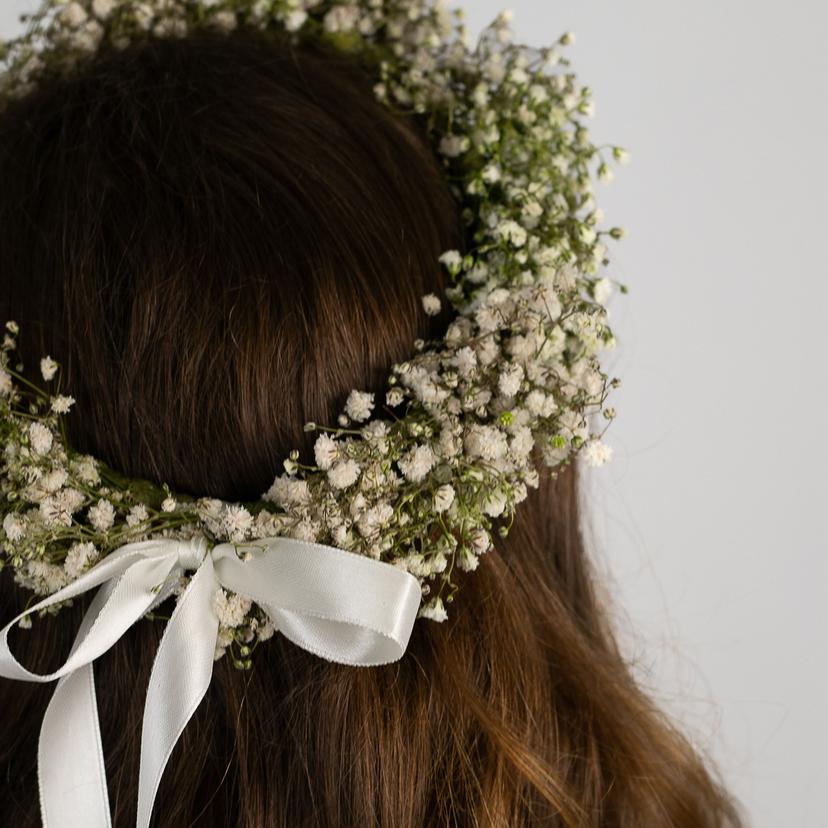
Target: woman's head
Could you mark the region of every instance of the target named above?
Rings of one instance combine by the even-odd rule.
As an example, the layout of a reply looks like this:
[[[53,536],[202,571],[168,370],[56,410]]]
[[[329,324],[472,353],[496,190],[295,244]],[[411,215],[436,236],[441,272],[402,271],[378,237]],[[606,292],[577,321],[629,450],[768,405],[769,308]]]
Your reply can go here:
[[[0,316],[21,322],[23,353],[55,355],[84,417],[70,420],[72,442],[133,476],[146,476],[193,494],[249,499],[266,489],[289,449],[308,445],[301,426],[308,420],[331,422],[351,387],[381,390],[390,365],[410,353],[415,338],[439,335],[446,318],[426,319],[418,302],[423,293],[442,290],[439,253],[464,244],[459,207],[417,124],[374,102],[370,81],[344,57],[241,32],[153,42],[102,55],[70,77],[50,82],[0,115]],[[614,643],[580,538],[576,467],[571,467],[521,506],[515,528],[463,582],[449,623],[417,622],[406,656],[397,664],[362,670],[328,663],[277,637],[261,650],[249,675],[220,662],[208,695],[176,749],[157,800],[158,823],[261,826],[724,825],[730,807],[688,745],[638,690]],[[137,773],[140,705],[161,626],[142,621],[95,668],[115,822],[129,822]],[[0,754],[6,776],[34,789],[34,745],[48,691],[4,683]],[[46,660],[71,643],[71,617],[39,622],[36,659]],[[0,804],[4,824],[36,823],[35,798],[10,796]],[[5,606],[25,599],[4,576]]]

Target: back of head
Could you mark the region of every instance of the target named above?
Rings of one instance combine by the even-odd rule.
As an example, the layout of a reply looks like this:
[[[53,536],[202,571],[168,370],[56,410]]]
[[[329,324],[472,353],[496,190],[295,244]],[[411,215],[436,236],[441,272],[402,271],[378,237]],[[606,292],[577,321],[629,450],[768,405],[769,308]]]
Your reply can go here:
[[[199,33],[180,40],[154,40],[100,55],[77,72],[44,85],[0,114],[0,312],[21,322],[23,351],[56,355],[84,417],[69,418],[72,444],[130,475],[162,481],[193,495],[245,500],[264,492],[289,449],[310,449],[304,422],[332,422],[351,387],[381,391],[390,365],[410,354],[415,339],[439,336],[447,318],[424,316],[419,297],[445,287],[438,255],[465,242],[456,200],[417,123],[375,102],[369,81],[345,56],[240,30],[232,34]],[[368,671],[331,664],[274,637],[247,675],[220,661],[207,697],[175,750],[156,803],[157,824],[274,826],[573,825],[723,825],[737,817],[691,747],[638,689],[619,654],[595,590],[580,534],[576,465],[531,494],[509,539],[501,539],[464,584],[450,621],[418,624],[402,661]],[[161,625],[142,621],[97,663],[98,699],[116,825],[132,821],[143,696]],[[36,824],[36,733],[50,690],[1,683],[0,770],[27,792],[0,797],[1,824]],[[42,664],[68,648],[82,605],[69,618],[43,619],[34,660]],[[3,604],[17,607],[25,599],[3,573]]]
[[[427,334],[419,297],[441,286],[440,252],[459,243],[460,223],[454,201],[431,154],[413,128],[373,100],[370,85],[347,60],[328,53],[277,48],[257,32],[222,35],[203,31],[184,42],[160,40],[101,58],[80,76],[50,85],[5,115],[3,135],[3,272],[10,275],[3,299],[19,315],[26,344],[62,354],[68,386],[90,416],[74,420],[77,447],[93,449],[123,472],[167,481],[175,489],[218,497],[255,498],[266,490],[286,453],[301,443],[305,421],[332,422],[351,386],[382,387],[391,361],[406,358],[416,337]]]

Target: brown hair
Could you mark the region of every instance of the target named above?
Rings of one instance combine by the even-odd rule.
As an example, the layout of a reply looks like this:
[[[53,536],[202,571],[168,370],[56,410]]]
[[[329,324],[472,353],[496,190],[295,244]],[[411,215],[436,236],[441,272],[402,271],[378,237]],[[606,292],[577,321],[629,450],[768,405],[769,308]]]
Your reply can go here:
[[[437,255],[464,242],[457,205],[417,123],[377,104],[360,69],[320,48],[294,47],[247,32],[144,43],[99,57],[69,77],[47,83],[0,115],[0,317],[20,322],[24,355],[51,354],[61,361],[79,412],[68,419],[73,444],[129,474],[152,478],[193,494],[245,499],[264,492],[290,448],[309,449],[305,421],[332,422],[351,387],[382,390],[389,365],[409,354],[415,337],[439,335],[446,319],[426,321],[418,297],[444,286]],[[617,646],[581,538],[576,465],[542,485],[521,508],[514,530],[464,579],[448,623],[418,622],[403,660],[381,668],[347,668],[312,656],[278,636],[257,650],[252,671],[237,672],[226,657],[217,663],[211,687],[171,758],[155,807],[157,825],[318,826],[739,826],[736,808],[689,742],[638,687]],[[144,689],[163,624],[143,620],[95,664],[103,739],[115,825],[133,822]],[[0,824],[37,825],[36,744],[41,719],[52,687],[0,681]],[[29,663],[43,667],[67,652],[86,601],[17,635]],[[11,618],[28,596],[2,573],[2,614]]]

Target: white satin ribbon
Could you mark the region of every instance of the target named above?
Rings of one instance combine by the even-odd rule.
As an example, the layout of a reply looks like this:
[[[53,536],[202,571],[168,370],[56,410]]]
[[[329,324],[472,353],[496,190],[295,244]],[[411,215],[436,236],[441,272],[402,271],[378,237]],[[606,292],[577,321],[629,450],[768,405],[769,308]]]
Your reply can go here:
[[[195,570],[167,625],[154,661],[146,697],[142,734],[137,819],[138,828],[148,827],[154,800],[165,767],[178,738],[204,696],[211,680],[219,622],[212,603],[219,585],[253,600],[269,614],[276,628],[297,645],[328,660],[354,666],[372,666],[396,661],[404,654],[422,596],[418,580],[398,567],[335,548],[276,536],[240,545],[221,544],[211,549],[202,537],[187,541],[163,539],[130,544],[116,550],[74,582],[17,616],[0,632],[0,676],[35,682],[59,681],[42,723],[38,755],[41,810],[44,828],[109,828],[111,821],[93,675],[93,661],[112,646],[128,628],[171,593],[176,577],[186,570]],[[69,656],[59,669],[48,675],[32,673],[20,664],[8,647],[8,631],[26,615],[100,586],[83,620]]]

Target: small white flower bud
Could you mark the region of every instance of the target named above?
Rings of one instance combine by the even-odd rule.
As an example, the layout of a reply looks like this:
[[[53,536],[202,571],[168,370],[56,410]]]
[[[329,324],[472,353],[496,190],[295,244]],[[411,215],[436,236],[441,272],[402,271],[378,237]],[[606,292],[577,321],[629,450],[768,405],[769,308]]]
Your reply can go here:
[[[422,301],[423,307],[427,315],[432,316],[439,314],[441,307],[441,303],[438,297],[435,294],[431,293],[422,297]]]

